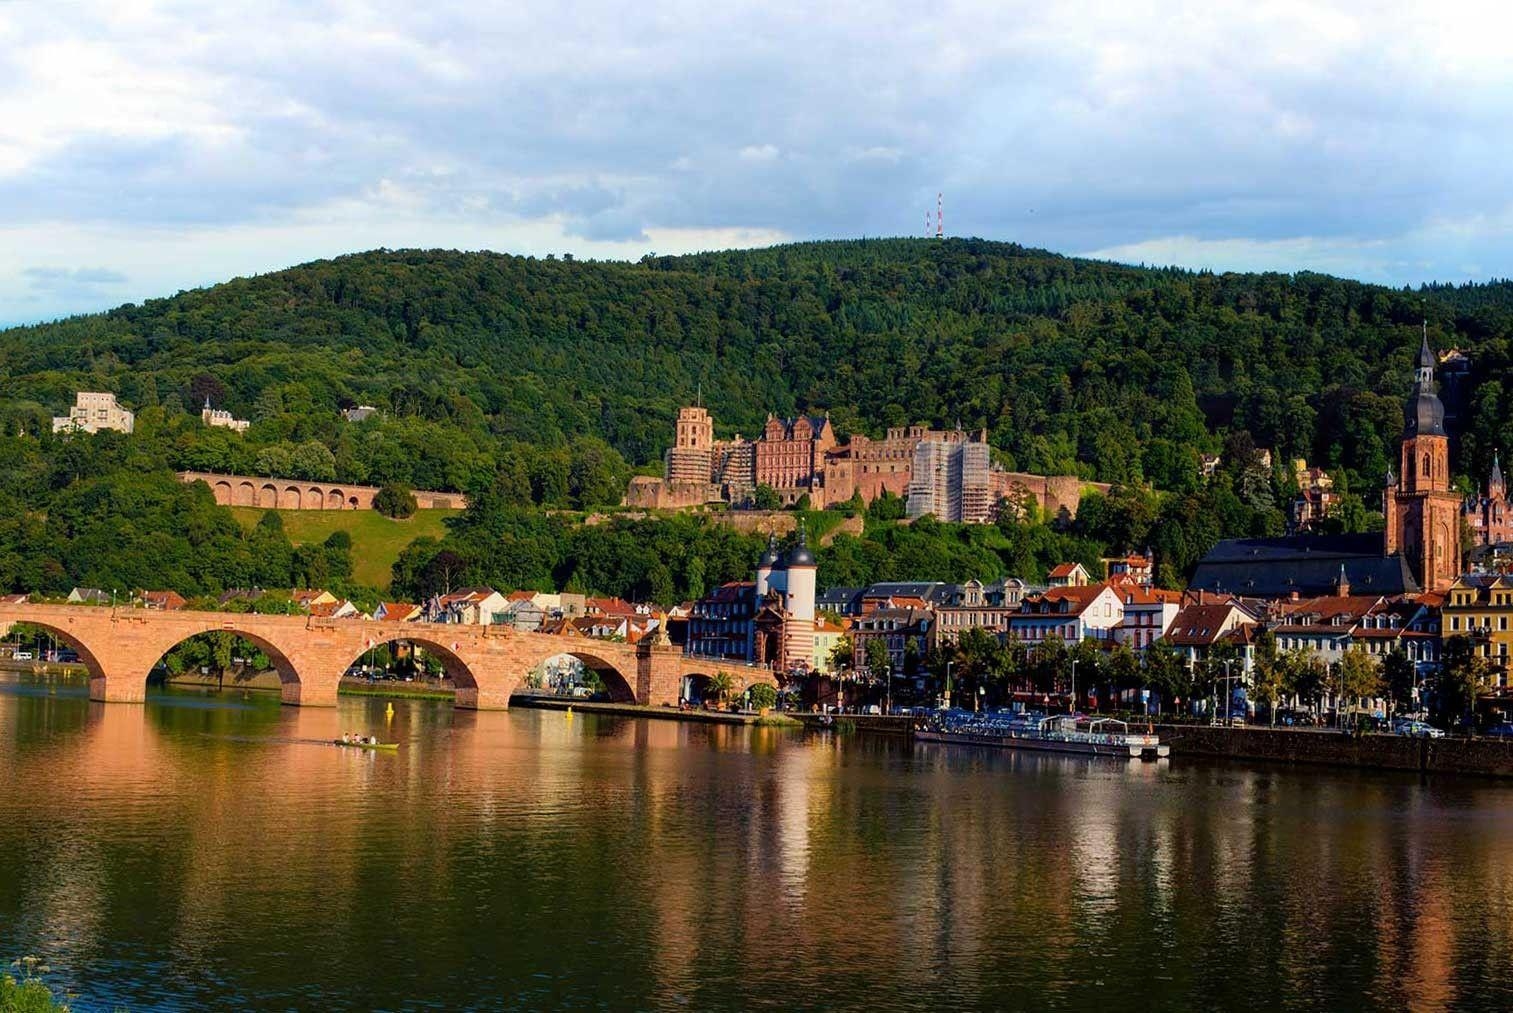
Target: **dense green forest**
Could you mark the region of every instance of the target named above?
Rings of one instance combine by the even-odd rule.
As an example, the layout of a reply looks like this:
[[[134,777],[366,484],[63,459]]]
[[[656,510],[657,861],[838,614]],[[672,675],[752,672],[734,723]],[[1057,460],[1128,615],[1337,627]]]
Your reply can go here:
[[[828,410],[842,434],[913,422],[987,428],[1000,460],[1013,469],[1081,475],[1120,486],[1070,528],[1016,520],[973,533],[939,525],[908,536],[875,517],[863,539],[841,538],[821,555],[822,577],[848,583],[870,575],[986,577],[999,568],[1033,577],[1047,558],[1153,544],[1172,584],[1216,537],[1280,530],[1290,480],[1282,462],[1299,456],[1330,469],[1347,494],[1341,529],[1370,527],[1382,477],[1393,457],[1422,320],[1435,347],[1466,351],[1473,366],[1451,400],[1460,431],[1455,465],[1466,483],[1485,473],[1494,448],[1513,444],[1513,391],[1506,390],[1513,328],[1513,283],[1395,290],[1310,274],[1212,274],[1091,262],[985,240],[827,242],[611,264],[437,251],[377,251],[325,261],[61,322],[0,331],[0,581],[12,589],[120,580],[202,593],[239,583],[309,580],[331,561],[261,551],[194,491],[167,488],[171,469],[245,471],[468,491],[479,501],[442,544],[416,546],[396,568],[396,587],[419,594],[456,569],[502,584],[563,584],[664,598],[746,572],[750,547],[694,521],[623,521],[582,529],[539,508],[591,509],[615,504],[632,469],[657,467],[677,408],[701,392],[723,432],[755,432],[769,411]],[[53,437],[47,424],[81,389],[112,390],[139,415],[134,436]],[[201,426],[197,412],[206,399],[254,423],[245,435]],[[154,581],[117,557],[129,551],[166,567]],[[363,403],[382,410],[363,423],[345,423],[338,409]],[[1224,453],[1224,471],[1201,481],[1199,454]],[[1255,448],[1272,448],[1275,469],[1259,468]]]

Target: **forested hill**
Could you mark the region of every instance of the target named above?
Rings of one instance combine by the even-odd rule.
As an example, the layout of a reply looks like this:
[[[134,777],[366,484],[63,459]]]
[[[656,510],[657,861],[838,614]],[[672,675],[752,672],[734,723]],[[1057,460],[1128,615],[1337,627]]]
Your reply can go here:
[[[655,463],[669,440],[672,416],[699,388],[723,431],[754,432],[768,412],[828,409],[842,431],[872,431],[911,421],[987,427],[1006,465],[1184,490],[1195,481],[1198,452],[1220,450],[1226,436],[1246,430],[1255,444],[1339,470],[1357,492],[1375,487],[1393,454],[1422,318],[1436,347],[1467,350],[1474,363],[1459,471],[1480,475],[1496,446],[1513,446],[1506,376],[1513,323],[1513,284],[1399,291],[1311,274],[1212,274],[1114,265],[981,240],[866,240],[605,263],[435,251],[378,251],[323,261],[99,314],[0,332],[0,402],[7,433],[41,426],[80,389],[112,389],[148,423],[175,429],[171,465],[238,470],[280,465],[344,478],[466,488],[493,476],[501,456],[520,452],[538,501],[600,499],[625,471],[601,439],[633,466]],[[206,395],[255,426],[242,440],[188,426]],[[383,406],[389,418],[366,429],[341,425],[335,409],[355,402]],[[558,453],[545,479],[532,454]]]

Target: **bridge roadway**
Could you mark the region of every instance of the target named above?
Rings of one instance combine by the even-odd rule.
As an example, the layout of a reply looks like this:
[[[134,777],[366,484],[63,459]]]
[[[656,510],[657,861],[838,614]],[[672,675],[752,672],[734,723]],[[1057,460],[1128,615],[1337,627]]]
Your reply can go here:
[[[778,685],[772,670],[686,655],[678,648],[644,641],[634,645],[594,639],[517,631],[506,627],[194,611],[157,611],[140,608],[0,603],[0,631],[20,622],[42,628],[76,651],[90,674],[90,699],[111,702],[142,702],[149,673],[166,652],[193,635],[226,631],[253,643],[267,655],[281,680],[283,703],[304,706],[335,706],[340,678],[369,648],[401,640],[418,646],[440,659],[456,687],[456,707],[475,709],[507,709],[510,697],[532,667],[554,656],[569,654],[600,674],[614,701],[650,705],[677,704],[684,676],[729,674],[736,693],[755,683]]]

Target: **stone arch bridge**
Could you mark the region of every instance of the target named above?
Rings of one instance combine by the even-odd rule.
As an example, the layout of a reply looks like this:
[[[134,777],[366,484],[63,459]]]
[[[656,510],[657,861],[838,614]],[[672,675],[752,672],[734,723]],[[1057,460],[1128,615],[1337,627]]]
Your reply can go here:
[[[401,640],[418,646],[440,659],[456,687],[456,706],[473,709],[503,709],[530,669],[549,658],[567,653],[600,674],[614,700],[651,705],[676,704],[685,676],[727,674],[738,693],[754,683],[778,684],[772,670],[686,655],[676,647],[555,636],[492,626],[318,618],[314,617],[21,603],[0,605],[0,631],[22,622],[42,628],[76,651],[90,676],[90,699],[114,702],[142,702],[149,673],[167,651],[192,636],[226,631],[253,643],[267,655],[280,678],[284,703],[307,706],[334,706],[341,677],[370,648]]]

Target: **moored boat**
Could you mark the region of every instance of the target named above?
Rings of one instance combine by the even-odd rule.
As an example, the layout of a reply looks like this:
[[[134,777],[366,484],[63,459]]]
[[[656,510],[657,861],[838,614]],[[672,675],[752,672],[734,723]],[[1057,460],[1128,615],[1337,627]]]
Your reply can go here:
[[[1154,760],[1169,757],[1170,747],[1152,733],[1131,733],[1126,722],[1111,718],[1082,720],[1071,714],[1055,716],[984,714],[957,719],[946,716],[916,730],[915,739],[923,741],[1025,749],[1125,759]]]

